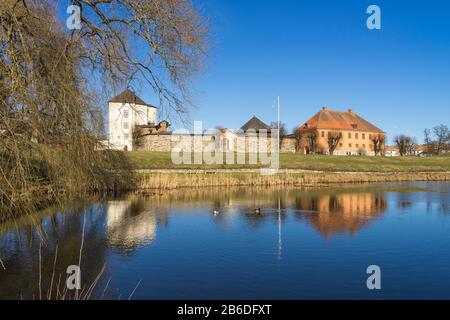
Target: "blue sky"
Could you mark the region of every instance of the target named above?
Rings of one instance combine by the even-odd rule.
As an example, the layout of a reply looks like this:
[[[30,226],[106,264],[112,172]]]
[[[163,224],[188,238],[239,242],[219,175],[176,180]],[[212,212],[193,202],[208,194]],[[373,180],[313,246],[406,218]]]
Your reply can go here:
[[[450,1],[370,1],[350,0],[343,1],[255,0],[197,0],[203,12],[210,17],[213,47],[203,73],[197,76],[193,82],[194,99],[198,107],[191,112],[191,120],[202,120],[207,128],[219,125],[237,129],[254,114],[268,123],[276,119],[276,109],[272,108],[277,95],[281,96],[281,118],[290,130],[308,119],[323,106],[343,111],[350,108],[386,131],[390,142],[395,134],[404,133],[413,135],[422,140],[423,129],[442,123],[450,124]],[[382,16],[382,30],[372,30],[366,28],[366,9],[371,4],[380,5]],[[154,103],[152,95],[143,93],[143,97]]]
[[[276,120],[276,109],[272,108],[279,94],[281,98],[281,120],[286,123],[290,131],[310,118],[323,106],[343,111],[350,108],[387,132],[389,143],[396,134],[404,133],[415,136],[421,141],[423,137],[423,129],[443,123],[450,125],[450,1],[446,0],[347,0],[343,1],[265,0],[193,0],[210,19],[212,47],[204,71],[192,80],[193,99],[197,107],[190,112],[190,119],[203,121],[205,129],[220,126],[238,130],[253,114],[268,123]],[[366,8],[374,3],[381,8],[382,30],[369,30],[366,26]],[[157,105],[158,101],[150,88],[135,88],[145,101]]]

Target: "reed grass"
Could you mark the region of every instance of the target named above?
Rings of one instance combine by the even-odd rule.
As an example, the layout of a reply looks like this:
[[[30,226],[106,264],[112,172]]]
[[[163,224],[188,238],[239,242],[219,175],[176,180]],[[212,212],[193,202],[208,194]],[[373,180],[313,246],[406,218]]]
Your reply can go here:
[[[168,190],[189,187],[197,188],[202,187],[226,186],[318,186],[330,184],[347,183],[368,183],[389,182],[412,181],[450,181],[450,172],[407,172],[385,173],[369,173],[361,172],[355,173],[306,172],[302,173],[282,173],[268,176],[257,173],[218,173],[214,174],[208,173],[185,174],[183,173],[144,173],[136,175],[135,186],[128,189],[133,190],[142,191],[152,189]]]

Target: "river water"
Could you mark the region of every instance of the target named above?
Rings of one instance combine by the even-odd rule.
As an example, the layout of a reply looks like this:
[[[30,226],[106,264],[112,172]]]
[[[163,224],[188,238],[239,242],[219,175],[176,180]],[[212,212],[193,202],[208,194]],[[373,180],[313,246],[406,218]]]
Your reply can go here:
[[[60,298],[65,292],[68,265],[80,265],[82,290],[78,295],[96,299],[364,299],[450,298],[450,184],[436,182],[346,186],[307,190],[296,188],[206,188],[171,191],[142,196],[128,195],[97,201],[67,205],[64,209],[52,208],[36,214],[0,224],[0,299],[54,299],[58,289]],[[379,265],[381,290],[367,289],[367,266]],[[67,298],[75,291],[66,291]],[[98,276],[98,281],[89,289]]]

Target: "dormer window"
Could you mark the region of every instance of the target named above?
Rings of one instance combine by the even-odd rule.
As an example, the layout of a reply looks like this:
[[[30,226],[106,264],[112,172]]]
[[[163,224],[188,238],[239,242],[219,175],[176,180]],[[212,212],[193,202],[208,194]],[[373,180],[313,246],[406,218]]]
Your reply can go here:
[[[357,129],[357,125],[358,124],[355,123],[351,124],[351,125],[353,129]]]

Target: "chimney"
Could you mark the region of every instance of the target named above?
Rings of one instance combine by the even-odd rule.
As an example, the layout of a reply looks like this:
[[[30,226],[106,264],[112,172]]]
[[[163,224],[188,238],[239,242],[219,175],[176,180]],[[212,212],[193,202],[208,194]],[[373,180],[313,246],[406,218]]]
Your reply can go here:
[[[350,107],[348,110],[349,113],[352,113],[352,109]]]

